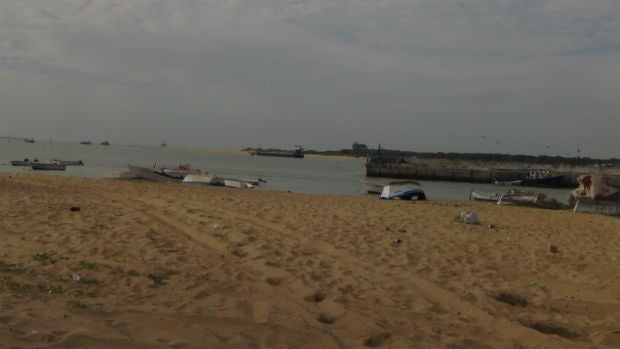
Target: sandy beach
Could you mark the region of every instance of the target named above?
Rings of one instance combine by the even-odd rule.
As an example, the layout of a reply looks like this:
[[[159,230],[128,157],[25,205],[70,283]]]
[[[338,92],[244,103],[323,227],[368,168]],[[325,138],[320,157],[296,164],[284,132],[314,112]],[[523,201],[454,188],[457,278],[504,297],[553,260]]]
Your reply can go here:
[[[195,186],[132,180],[72,178],[29,174],[0,174],[0,348],[499,348],[620,348],[620,218],[473,202],[431,201],[386,201],[370,196],[339,196]],[[458,218],[461,212],[475,210],[482,223],[478,225],[463,224]]]

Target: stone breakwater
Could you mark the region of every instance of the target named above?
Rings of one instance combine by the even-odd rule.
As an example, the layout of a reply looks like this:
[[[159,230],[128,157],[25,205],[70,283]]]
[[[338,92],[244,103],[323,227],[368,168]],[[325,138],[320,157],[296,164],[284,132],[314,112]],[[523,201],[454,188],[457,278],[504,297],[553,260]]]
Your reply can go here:
[[[456,168],[432,166],[413,166],[409,164],[386,163],[382,164],[369,164],[366,164],[366,177],[373,177],[394,178],[409,179],[480,183],[491,183],[497,180],[507,181],[526,178],[530,174],[530,169],[508,169]],[[554,171],[554,175],[564,175],[560,187],[573,188],[580,186],[577,177],[588,172],[586,171]],[[606,176],[606,184],[611,186],[620,187],[620,176],[616,175]]]

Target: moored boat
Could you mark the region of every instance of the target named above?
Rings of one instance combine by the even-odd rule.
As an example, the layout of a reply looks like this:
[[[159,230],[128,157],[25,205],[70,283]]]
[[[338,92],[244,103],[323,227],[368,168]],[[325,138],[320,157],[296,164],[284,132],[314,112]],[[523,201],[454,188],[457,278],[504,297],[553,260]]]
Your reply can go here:
[[[30,166],[31,161],[27,158],[23,160],[14,160],[10,161],[10,164],[13,166],[24,166],[22,167]]]
[[[554,188],[561,187],[564,179],[564,175],[552,175],[549,170],[539,170],[532,170],[523,178],[514,179],[508,180],[494,180],[494,184],[499,185],[509,185],[514,186],[518,185],[522,186]]]
[[[410,200],[415,197],[419,200],[426,200],[426,196],[424,191],[419,183],[415,181],[396,181],[388,183],[384,186],[380,196],[381,199],[385,199],[389,200],[394,199],[399,199]]]
[[[542,192],[530,191],[524,191],[513,189],[503,194],[497,202],[498,205],[518,205],[531,206],[541,208],[556,209],[564,207],[561,203],[554,199],[548,199],[546,194]]]
[[[63,160],[55,159],[52,161],[60,164],[64,164],[68,166],[82,166],[85,164],[80,160]]]
[[[513,186],[520,185],[522,182],[522,180],[495,180],[493,183],[496,185],[509,186]]]
[[[30,167],[34,170],[65,170],[67,165],[55,162],[34,162],[34,161],[30,163]]]

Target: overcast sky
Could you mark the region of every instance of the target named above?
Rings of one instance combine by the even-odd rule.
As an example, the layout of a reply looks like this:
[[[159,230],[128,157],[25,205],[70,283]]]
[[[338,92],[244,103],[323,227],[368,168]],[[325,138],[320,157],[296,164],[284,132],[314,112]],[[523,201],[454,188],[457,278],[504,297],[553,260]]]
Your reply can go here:
[[[296,143],[317,151],[350,148],[353,142],[393,149],[430,152],[486,152],[515,154],[588,156],[598,158],[620,157],[620,0],[460,0],[174,0],[0,0],[0,136],[32,137],[42,140],[111,142],[115,144],[157,145],[165,140],[172,146],[229,149],[248,147],[292,148]]]

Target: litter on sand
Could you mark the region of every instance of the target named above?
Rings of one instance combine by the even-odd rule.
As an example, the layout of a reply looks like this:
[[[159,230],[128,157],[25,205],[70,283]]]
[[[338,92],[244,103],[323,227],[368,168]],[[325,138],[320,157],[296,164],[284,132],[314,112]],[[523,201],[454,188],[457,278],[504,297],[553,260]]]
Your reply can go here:
[[[461,221],[467,224],[480,224],[480,221],[475,211],[466,211],[466,212],[462,212],[460,216],[461,217]]]

